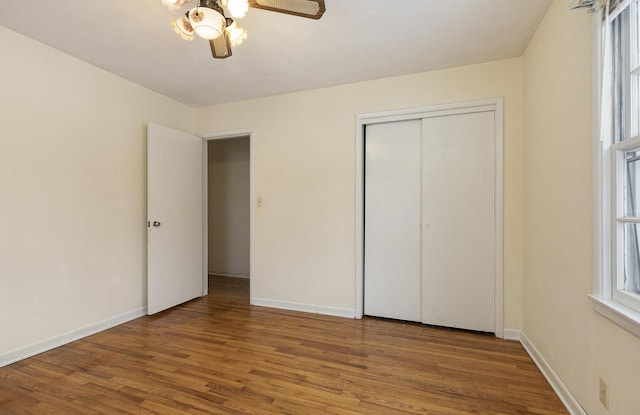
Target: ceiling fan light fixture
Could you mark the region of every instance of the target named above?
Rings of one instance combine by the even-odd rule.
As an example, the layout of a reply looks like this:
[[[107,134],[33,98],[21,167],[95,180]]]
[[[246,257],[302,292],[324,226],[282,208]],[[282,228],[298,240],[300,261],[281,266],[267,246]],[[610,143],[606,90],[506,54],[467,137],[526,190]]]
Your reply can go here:
[[[236,23],[234,19],[243,17],[247,12],[249,8],[255,8],[302,17],[314,19],[320,19],[326,10],[324,0],[197,0],[197,5],[189,10],[182,16],[172,20],[172,28],[180,37],[186,40],[193,40],[196,35],[209,41],[211,52],[214,59],[225,59],[232,56],[232,47],[242,44],[248,36],[247,31]],[[176,10],[191,0],[160,0],[169,10]],[[225,13],[232,17],[226,17]]]
[[[194,30],[197,35],[205,39],[212,40],[221,36],[226,26],[226,20],[222,13],[212,8],[202,5],[209,2],[201,1],[201,5],[192,9],[188,13],[189,21]]]
[[[177,10],[180,7],[188,2],[190,0],[161,0],[162,3],[168,10],[173,11]]]
[[[184,15],[172,20],[172,27],[175,32],[183,39],[191,42],[194,38],[194,31],[192,26],[189,20],[186,15]]]
[[[226,29],[230,44],[235,47],[243,43],[248,36],[247,31],[239,25],[234,20]]]
[[[224,6],[226,7],[233,18],[243,18],[247,14],[249,7],[248,0],[222,0]]]

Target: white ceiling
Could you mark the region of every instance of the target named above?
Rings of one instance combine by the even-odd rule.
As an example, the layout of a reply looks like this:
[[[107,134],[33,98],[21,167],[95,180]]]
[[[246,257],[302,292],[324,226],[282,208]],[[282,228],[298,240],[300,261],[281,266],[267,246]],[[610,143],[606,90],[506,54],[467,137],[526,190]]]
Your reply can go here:
[[[159,0],[0,0],[0,24],[76,57],[193,107],[218,104],[285,93],[478,63],[520,56],[551,2],[546,0],[325,0],[327,11],[319,21],[254,9],[238,22],[249,32],[248,40],[233,49],[233,56],[225,60],[212,59],[207,41],[200,39],[188,42],[175,35],[169,23],[175,15],[165,9]]]

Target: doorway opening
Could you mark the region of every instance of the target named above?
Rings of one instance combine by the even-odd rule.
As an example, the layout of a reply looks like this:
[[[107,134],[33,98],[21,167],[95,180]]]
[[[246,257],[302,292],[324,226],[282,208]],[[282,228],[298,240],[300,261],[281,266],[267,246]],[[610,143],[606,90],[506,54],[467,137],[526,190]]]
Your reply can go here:
[[[222,133],[214,136],[205,136],[205,184],[203,189],[205,197],[205,226],[204,243],[206,286],[202,288],[206,294],[211,290],[215,291],[217,286],[235,280],[248,289],[249,302],[252,303],[253,271],[253,182],[252,131],[227,134]]]

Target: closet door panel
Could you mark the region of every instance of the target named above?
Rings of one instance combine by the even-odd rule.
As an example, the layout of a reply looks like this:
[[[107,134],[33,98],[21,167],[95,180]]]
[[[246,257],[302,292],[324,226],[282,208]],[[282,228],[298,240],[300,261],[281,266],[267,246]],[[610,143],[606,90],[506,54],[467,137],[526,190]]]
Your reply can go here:
[[[490,332],[495,332],[494,322],[495,270],[494,260],[495,228],[494,210],[495,191],[494,176],[495,138],[494,111],[423,118],[422,132],[423,146],[422,157],[423,167],[422,218],[423,228],[422,251],[422,323]]]
[[[421,120],[411,120],[389,123],[370,125],[366,127],[365,146],[365,215],[364,313],[368,315],[412,321],[421,321],[421,231],[420,227],[421,211]]]

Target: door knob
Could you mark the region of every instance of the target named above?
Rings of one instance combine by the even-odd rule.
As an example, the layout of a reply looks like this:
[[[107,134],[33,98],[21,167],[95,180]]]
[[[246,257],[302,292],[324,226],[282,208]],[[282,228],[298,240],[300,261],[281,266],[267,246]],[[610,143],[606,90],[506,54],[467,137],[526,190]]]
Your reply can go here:
[[[152,225],[155,227],[159,227],[161,226],[161,222],[157,221],[153,221]]]

